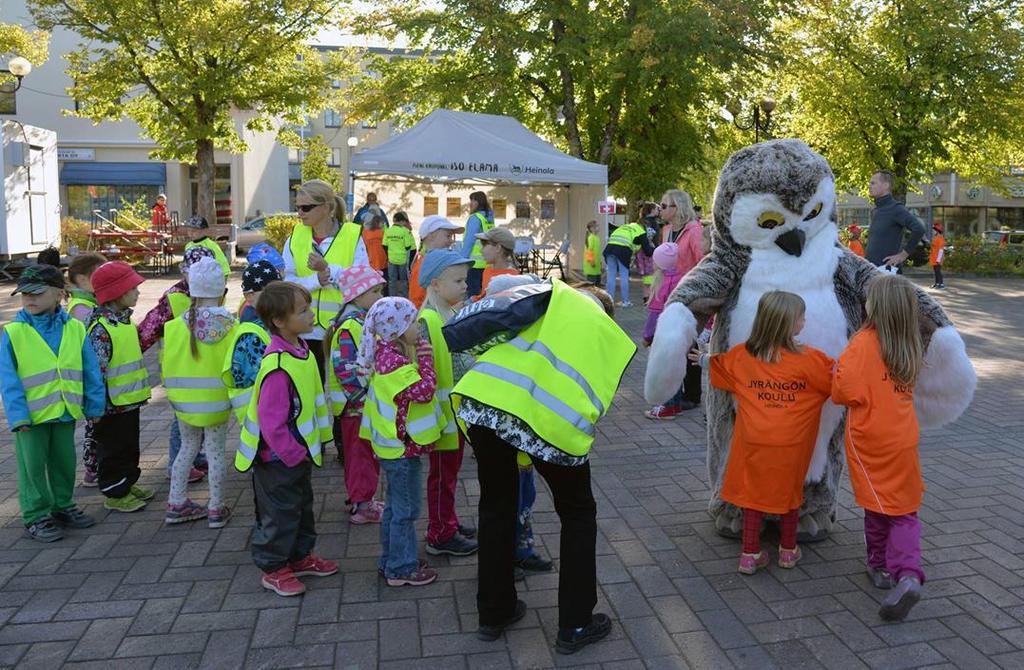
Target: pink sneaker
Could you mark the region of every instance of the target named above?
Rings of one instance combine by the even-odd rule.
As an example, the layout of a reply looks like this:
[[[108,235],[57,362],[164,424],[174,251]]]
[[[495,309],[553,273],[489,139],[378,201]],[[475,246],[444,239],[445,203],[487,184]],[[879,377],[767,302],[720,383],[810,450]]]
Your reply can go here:
[[[188,477],[188,483],[196,483],[201,481],[205,478],[206,474],[204,471],[194,467],[190,469]]]
[[[759,568],[765,567],[769,564],[770,560],[766,552],[762,551],[756,554],[741,553],[741,557],[739,562],[738,571],[743,574],[752,575],[756,573]]]
[[[339,569],[337,562],[321,558],[314,554],[310,554],[301,560],[288,566],[295,577],[308,576],[326,577],[337,573]]]
[[[306,591],[306,587],[296,577],[292,570],[288,565],[272,573],[265,573],[261,579],[261,585],[265,588],[273,591],[279,595],[287,597],[301,595]]]
[[[797,563],[802,557],[802,553],[798,545],[793,549],[785,549],[780,546],[779,548],[778,563],[778,567],[786,569],[791,569],[795,567]]]
[[[358,508],[350,514],[349,520],[351,524],[358,525],[376,523],[380,524],[384,505],[381,501],[371,501],[368,505]]]

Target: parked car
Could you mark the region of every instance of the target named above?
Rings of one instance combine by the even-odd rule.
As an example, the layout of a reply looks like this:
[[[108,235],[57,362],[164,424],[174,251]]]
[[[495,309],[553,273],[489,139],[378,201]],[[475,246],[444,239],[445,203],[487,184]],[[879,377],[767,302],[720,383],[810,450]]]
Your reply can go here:
[[[984,232],[984,241],[988,244],[999,244],[1005,246],[1020,247],[1024,247],[1024,230],[994,230]]]
[[[243,256],[254,246],[265,241],[265,230],[266,220],[271,217],[280,216],[298,216],[293,212],[282,213],[259,216],[237,227],[236,232],[236,252],[238,256]]]

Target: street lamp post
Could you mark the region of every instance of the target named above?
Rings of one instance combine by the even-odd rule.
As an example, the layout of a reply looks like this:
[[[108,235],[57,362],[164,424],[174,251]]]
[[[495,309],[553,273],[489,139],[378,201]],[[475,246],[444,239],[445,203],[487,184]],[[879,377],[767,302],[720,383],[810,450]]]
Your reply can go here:
[[[347,188],[347,203],[350,214],[354,211],[354,173],[352,169],[352,158],[354,150],[358,145],[358,137],[354,134],[350,134],[346,142],[348,148],[347,159],[347,169],[348,173]]]
[[[7,68],[0,68],[0,74],[5,74],[13,76],[15,80],[13,88],[9,88],[6,84],[0,90],[0,92],[9,94],[11,97],[11,112],[5,112],[0,107],[0,113],[8,113],[12,114],[16,113],[16,108],[13,100],[16,92],[20,89],[23,78],[31,72],[32,66],[30,62],[24,57],[16,56],[9,60]]]
[[[771,124],[771,115],[776,106],[775,100],[767,96],[762,98],[759,104],[754,106],[751,118],[748,123],[741,123],[739,117],[741,110],[738,102],[733,102],[727,109],[733,117],[733,123],[738,129],[746,131],[752,129],[755,131],[755,143],[759,141],[759,134],[763,132],[767,133]]]

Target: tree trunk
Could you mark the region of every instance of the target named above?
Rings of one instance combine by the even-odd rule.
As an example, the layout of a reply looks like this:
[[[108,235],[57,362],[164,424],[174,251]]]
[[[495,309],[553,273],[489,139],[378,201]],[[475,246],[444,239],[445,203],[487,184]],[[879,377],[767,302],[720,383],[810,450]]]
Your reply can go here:
[[[901,144],[893,148],[893,174],[895,178],[895,182],[892,194],[895,200],[905,205],[908,188],[907,179],[909,158],[911,151],[909,146]]]
[[[195,205],[196,213],[204,217],[212,227],[217,221],[215,199],[215,176],[214,145],[212,140],[207,139],[197,141],[196,160],[198,178],[197,193],[197,201]]]

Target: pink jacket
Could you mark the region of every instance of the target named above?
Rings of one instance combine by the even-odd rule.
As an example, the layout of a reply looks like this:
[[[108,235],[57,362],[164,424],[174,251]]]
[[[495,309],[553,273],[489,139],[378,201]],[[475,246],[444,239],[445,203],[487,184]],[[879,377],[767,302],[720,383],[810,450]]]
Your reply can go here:
[[[277,459],[289,467],[295,467],[304,461],[309,454],[305,445],[299,438],[295,422],[300,410],[298,394],[287,373],[282,370],[277,370],[265,376],[260,391],[257,412],[261,440],[258,454],[263,463]],[[283,351],[303,359],[312,354],[305,342],[301,339],[297,348],[279,335],[272,335],[271,340],[265,351],[265,355]]]
[[[675,271],[663,271],[663,276],[656,295],[652,296],[648,304],[648,310],[651,312],[660,313],[664,308],[666,302],[669,296],[684,275],[676,269]]]
[[[674,241],[678,246],[678,258],[677,267],[682,277],[700,262],[704,255],[703,250],[703,228],[700,222],[695,220],[687,223],[679,236],[673,239],[671,226],[667,225],[662,228],[662,243]]]

